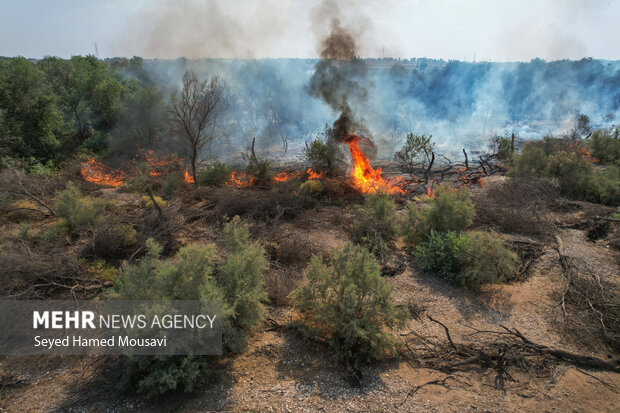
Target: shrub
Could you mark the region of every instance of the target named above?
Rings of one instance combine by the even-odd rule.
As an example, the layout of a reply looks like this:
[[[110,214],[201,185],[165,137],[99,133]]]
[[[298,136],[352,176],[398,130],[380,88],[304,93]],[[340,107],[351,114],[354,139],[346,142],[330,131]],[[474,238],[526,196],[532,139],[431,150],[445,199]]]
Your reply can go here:
[[[79,189],[69,182],[64,190],[57,193],[57,199],[56,212],[62,219],[59,227],[69,234],[74,234],[87,227],[96,225],[100,220],[100,216],[105,206],[104,202],[83,195]]]
[[[225,225],[219,240],[228,254],[227,258],[223,264],[219,266],[218,279],[233,314],[229,319],[234,328],[224,331],[224,344],[227,349],[233,352],[239,352],[245,347],[248,335],[252,328],[265,317],[265,308],[263,303],[267,298],[267,294],[263,288],[263,274],[267,267],[264,247],[258,243],[252,243],[250,239],[249,226],[240,222],[240,217],[236,216]]]
[[[411,249],[426,236],[432,230],[444,232],[449,231],[461,232],[472,223],[475,213],[474,205],[468,192],[463,188],[457,191],[445,186],[439,186],[435,192],[435,198],[431,201],[429,206],[424,208],[419,208],[414,205],[409,205],[406,217],[401,229],[406,243]]]
[[[166,196],[170,196],[176,192],[183,182],[183,178],[179,174],[175,173],[171,173],[166,175],[163,181],[162,186],[162,191]]]
[[[609,130],[598,129],[593,132],[588,144],[591,151],[591,155],[602,163],[612,163],[620,161],[620,129],[616,127],[613,132]]]
[[[231,175],[231,169],[225,164],[217,160],[206,168],[199,171],[197,179],[200,186],[223,186],[227,182]]]
[[[510,175],[515,176],[525,176],[543,173],[547,165],[547,156],[544,150],[537,145],[528,142],[523,148],[520,154],[514,155],[513,162],[513,166],[509,172]]]
[[[492,233],[477,231],[471,231],[467,233],[469,241],[465,243],[465,247],[460,258],[462,271],[458,274],[457,282],[460,284],[469,288],[475,289],[484,284],[494,284],[504,282],[508,280],[515,275],[519,264],[518,256],[513,252],[506,248],[505,243],[496,233]]]
[[[325,189],[324,185],[322,184],[320,180],[314,179],[305,182],[301,184],[299,188],[299,192],[303,194],[315,194],[322,193]]]
[[[254,184],[258,186],[267,186],[270,182],[274,175],[271,162],[265,159],[259,160],[255,158],[251,158],[248,165],[247,170],[248,174],[254,177]]]
[[[115,283],[108,293],[108,297],[113,299],[184,300],[222,300],[223,316],[223,349],[225,353],[241,351],[245,345],[249,332],[264,316],[263,302],[267,294],[262,289],[262,273],[266,266],[263,247],[257,243],[251,243],[248,228],[236,217],[224,226],[221,239],[227,255],[226,259],[218,263],[215,245],[210,244],[186,246],[180,249],[173,260],[162,260],[158,258],[163,248],[151,239],[147,240],[148,253],[139,264],[127,267],[118,275]],[[176,389],[182,389],[189,393],[212,372],[215,358],[204,356],[133,356],[125,358],[121,386],[134,388],[150,397]],[[212,274],[218,266],[217,277]]]
[[[152,200],[150,196],[146,195],[142,195],[142,202],[146,209],[152,209],[150,210],[156,209],[155,205]],[[159,196],[155,195],[153,197],[156,203],[161,207],[165,207],[167,203],[166,202],[166,201]]]
[[[325,338],[337,360],[356,370],[364,363],[394,354],[395,350],[395,339],[389,330],[401,324],[405,318],[405,311],[395,306],[392,301],[390,285],[381,277],[379,265],[371,254],[364,248],[348,244],[344,249],[336,251],[328,264],[324,263],[321,255],[313,255],[305,273],[307,284],[292,292],[292,300],[301,317],[299,325],[306,335]]]
[[[432,154],[434,150],[434,145],[431,141],[432,136],[420,135],[416,135],[411,133],[407,135],[406,142],[401,149],[394,154],[394,158],[396,162],[413,177],[417,166],[419,165],[425,172],[427,167],[432,159]]]
[[[495,150],[497,157],[500,161],[506,161],[511,162],[514,152],[514,134],[511,138],[499,137],[499,136],[494,139]]]
[[[428,235],[426,240],[418,244],[415,248],[414,252],[415,262],[418,269],[427,273],[431,273],[449,281],[455,281],[460,268],[459,257],[463,256],[463,251],[467,249],[468,237],[453,231],[443,232],[438,232],[432,229]]]
[[[353,237],[355,241],[365,245],[379,258],[385,258],[389,252],[389,243],[393,240],[396,233],[395,216],[395,204],[386,192],[376,192],[378,193],[366,195],[363,206],[356,208],[357,215],[353,227]]]
[[[306,143],[304,150],[304,154],[307,161],[314,172],[320,173],[324,173],[328,176],[332,177],[337,175],[341,172],[340,161],[342,158],[342,150],[339,143],[335,139],[330,138],[331,130],[328,126],[322,134],[326,136],[324,141],[319,137],[317,137],[309,143]]]
[[[415,255],[416,265],[421,271],[435,275],[455,284],[475,289],[485,284],[491,284],[503,282],[511,278],[516,272],[519,262],[517,255],[506,248],[504,241],[497,234],[476,231],[460,234],[451,231],[447,232],[436,232],[432,230],[425,241],[416,246]]]
[[[550,156],[546,171],[548,175],[558,178],[560,185],[560,190],[563,194],[583,199],[587,201],[614,205],[618,203],[620,199],[620,178],[617,167],[609,166],[600,172],[596,171],[588,160],[580,158],[575,153],[558,153]]]

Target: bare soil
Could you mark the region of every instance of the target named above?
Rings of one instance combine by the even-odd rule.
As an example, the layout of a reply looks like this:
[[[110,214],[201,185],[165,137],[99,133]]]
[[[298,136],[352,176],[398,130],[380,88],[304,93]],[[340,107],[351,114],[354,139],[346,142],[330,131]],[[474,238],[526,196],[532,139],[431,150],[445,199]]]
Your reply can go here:
[[[551,367],[549,374],[539,375],[514,369],[503,391],[494,385],[495,371],[490,368],[474,368],[445,372],[417,367],[403,359],[388,360],[365,368],[361,385],[354,385],[342,368],[335,364],[323,348],[308,343],[286,325],[295,316],[287,306],[271,306],[267,321],[254,333],[246,352],[223,362],[226,368],[220,380],[206,384],[192,395],[172,394],[150,402],[124,393],[117,386],[120,364],[116,357],[3,357],[0,361],[0,411],[157,412],[237,411],[278,412],[350,411],[457,412],[471,411],[490,412],[555,411],[578,412],[620,412],[620,377],[618,373],[588,370],[560,363]],[[476,343],[475,330],[498,330],[499,326],[515,327],[535,343],[606,359],[619,356],[603,345],[587,345],[565,333],[558,298],[565,285],[556,245],[546,244],[539,257],[535,258],[524,281],[487,287],[481,292],[468,291],[419,272],[407,260],[402,271],[389,279],[395,300],[404,304],[413,302],[449,327],[453,340],[458,343]],[[620,282],[620,252],[603,239],[592,242],[588,238],[588,227],[578,223],[590,219],[589,214],[597,215],[596,206],[583,206],[552,211],[553,219],[559,224],[556,238],[566,254],[587,269],[617,287]],[[293,237],[305,240],[307,249],[325,254],[344,245],[348,239],[346,227],[352,213],[348,207],[332,206],[305,211],[291,221],[264,222],[256,224],[254,234],[263,241]],[[440,341],[445,340],[443,328],[424,317],[412,320],[398,333],[405,338],[410,331]],[[217,234],[212,224],[200,222],[185,228],[181,242],[212,241]],[[135,200],[123,193],[116,201],[131,204]],[[474,196],[483,196],[489,183]],[[406,257],[397,243],[399,257]]]

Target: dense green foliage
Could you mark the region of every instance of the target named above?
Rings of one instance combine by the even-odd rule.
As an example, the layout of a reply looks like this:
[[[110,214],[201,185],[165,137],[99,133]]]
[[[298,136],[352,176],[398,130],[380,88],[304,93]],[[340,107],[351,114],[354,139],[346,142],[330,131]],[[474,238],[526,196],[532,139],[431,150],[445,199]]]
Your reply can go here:
[[[223,186],[227,182],[231,175],[231,169],[225,164],[217,160],[210,165],[203,169],[199,170],[197,178],[198,180],[198,184],[202,186]]]
[[[124,154],[153,143],[162,119],[163,107],[159,91],[138,75],[141,69],[141,59],[121,60],[111,65],[92,56],[75,56],[68,60],[51,57],[38,61],[32,61],[21,57],[0,59],[0,154],[22,159],[34,163],[57,161],[70,156],[80,149],[96,152],[108,148],[116,154]]]
[[[223,307],[223,349],[226,354],[241,352],[244,348],[250,331],[263,319],[265,312],[263,301],[267,300],[263,287],[263,273],[267,266],[264,249],[260,244],[251,242],[248,226],[240,222],[239,217],[235,217],[225,225],[221,235],[221,243],[227,257],[218,262],[216,248],[213,244],[191,245],[181,248],[172,260],[160,260],[161,247],[152,240],[147,241],[148,253],[139,264],[127,267],[119,274],[115,283],[108,293],[109,298],[129,300],[221,300]],[[124,358],[124,370],[121,385],[152,396],[180,388],[189,393],[214,371],[215,358],[206,356],[134,356]]]
[[[60,228],[70,234],[74,234],[88,227],[93,226],[99,222],[101,217],[100,215],[105,207],[105,203],[101,201],[88,196],[84,196],[81,191],[70,182],[68,182],[65,190],[57,192],[57,199],[56,212],[62,219],[60,223]]]
[[[447,186],[439,186],[435,192],[435,198],[431,201],[430,206],[421,208],[414,205],[409,205],[406,216],[402,224],[401,229],[405,241],[409,248],[413,249],[418,242],[422,241],[427,234],[432,230],[443,232],[452,231],[460,232],[470,225],[473,220],[475,213],[474,205],[469,194],[465,189],[455,190]]]
[[[404,311],[393,304],[390,287],[381,276],[379,265],[369,251],[364,248],[348,244],[344,249],[336,251],[328,264],[324,263],[322,257],[317,255],[312,257],[305,273],[308,284],[292,292],[292,299],[295,307],[301,316],[300,325],[305,333],[311,336],[326,339],[337,360],[355,369],[372,360],[380,359],[395,352],[395,339],[389,330],[399,325],[405,318]]]
[[[616,128],[613,130],[609,130],[599,129],[593,132],[588,143],[588,145],[591,150],[591,156],[604,164],[609,164],[614,163],[619,164],[620,160],[620,128]]]
[[[390,243],[394,238],[396,234],[395,215],[396,206],[389,196],[386,192],[378,192],[374,194],[369,194],[365,196],[365,200],[363,205],[356,208],[356,216],[353,227],[353,237],[355,241],[367,246],[379,259],[383,258],[388,254]]]
[[[515,177],[524,177],[537,175],[552,177],[558,180],[561,191],[564,195],[592,202],[613,205],[620,203],[620,172],[617,166],[612,164],[599,168],[594,166],[595,160],[599,160],[595,155],[592,159],[584,141],[569,141],[546,137],[542,143],[526,143],[519,155],[515,155],[513,165],[508,175]],[[611,132],[597,130],[592,133],[593,141],[589,142],[592,152],[596,153],[609,163],[615,162],[617,158],[613,151],[617,150],[618,138],[613,136]]]
[[[460,269],[460,264],[459,260],[464,254],[468,240],[466,236],[453,231],[443,232],[438,232],[432,229],[427,236],[425,241],[418,243],[415,247],[414,254],[416,266],[423,272],[431,273],[445,279],[452,280]]]
[[[474,289],[478,288],[482,285],[502,282],[514,275],[519,261],[516,254],[507,249],[503,241],[497,234],[475,231],[460,234],[452,231],[444,232],[438,232],[431,230],[426,239],[417,245],[414,253],[416,265],[421,271],[432,274],[456,284]]]

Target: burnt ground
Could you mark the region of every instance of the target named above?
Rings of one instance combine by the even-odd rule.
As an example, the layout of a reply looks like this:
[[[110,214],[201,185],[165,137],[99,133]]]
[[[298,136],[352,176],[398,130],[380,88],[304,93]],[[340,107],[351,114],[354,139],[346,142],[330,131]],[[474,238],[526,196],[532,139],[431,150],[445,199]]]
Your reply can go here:
[[[247,349],[242,355],[222,361],[224,369],[219,381],[205,385],[192,395],[172,394],[153,401],[145,401],[122,392],[116,387],[120,366],[117,358],[53,357],[4,357],[0,359],[0,411],[16,412],[27,411],[149,412],[158,411],[190,412],[201,411],[355,411],[460,412],[464,411],[507,412],[528,411],[615,412],[620,410],[620,377],[617,373],[587,369],[564,363],[554,363],[541,372],[510,367],[511,378],[502,389],[496,386],[496,370],[488,366],[472,366],[447,372],[434,368],[424,368],[405,357],[385,361],[365,368],[361,384],[354,385],[343,369],[335,365],[323,349],[308,343],[286,325],[295,316],[282,298],[283,305],[271,304],[267,321],[254,333]],[[505,284],[486,287],[480,293],[464,290],[417,271],[397,242],[393,260],[403,263],[389,280],[396,301],[403,304],[413,303],[422,316],[413,319],[398,333],[405,343],[415,335],[446,344],[444,329],[423,316],[427,314],[447,325],[457,345],[481,344],[475,330],[499,330],[501,325],[518,328],[531,341],[556,348],[606,359],[619,356],[602,341],[573,334],[567,330],[560,301],[566,282],[559,254],[569,257],[575,271],[589,272],[618,289],[620,252],[615,246],[618,228],[609,228],[602,234],[592,235],[592,228],[608,210],[592,204],[555,200],[555,208],[544,208],[544,222],[553,224],[553,234],[504,233],[510,241],[537,246],[523,277]],[[353,218],[352,206],[330,204],[301,211],[289,219],[255,220],[253,232],[257,239],[288,246],[294,252],[272,251],[271,287],[288,291],[299,279],[303,270],[302,262],[315,252],[328,254],[348,241],[347,227]],[[203,215],[197,214],[182,230],[181,243],[215,240],[218,223],[208,212],[212,200],[193,199],[185,212],[208,211]],[[471,188],[478,205],[506,178],[495,176],[485,179],[485,186]],[[112,198],[119,204],[135,204],[135,195],[110,190],[99,192],[99,196]],[[477,221],[476,226],[484,229],[488,223]],[[7,233],[15,231],[15,226],[4,226]],[[282,278],[294,280],[286,286]]]

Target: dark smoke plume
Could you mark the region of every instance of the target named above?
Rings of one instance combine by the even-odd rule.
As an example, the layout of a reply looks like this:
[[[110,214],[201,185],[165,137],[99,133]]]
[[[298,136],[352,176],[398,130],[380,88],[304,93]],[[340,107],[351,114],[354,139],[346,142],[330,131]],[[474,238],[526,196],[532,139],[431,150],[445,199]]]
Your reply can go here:
[[[320,61],[316,64],[315,71],[309,83],[309,91],[312,96],[322,99],[335,111],[340,113],[339,118],[333,123],[332,138],[342,142],[351,133],[361,133],[364,129],[360,122],[356,121],[350,102],[360,102],[366,100],[368,95],[367,86],[369,82],[367,69],[365,63],[356,56],[357,50],[357,44],[352,34],[341,25],[339,18],[333,17],[331,23],[331,29],[328,35],[321,42]]]

